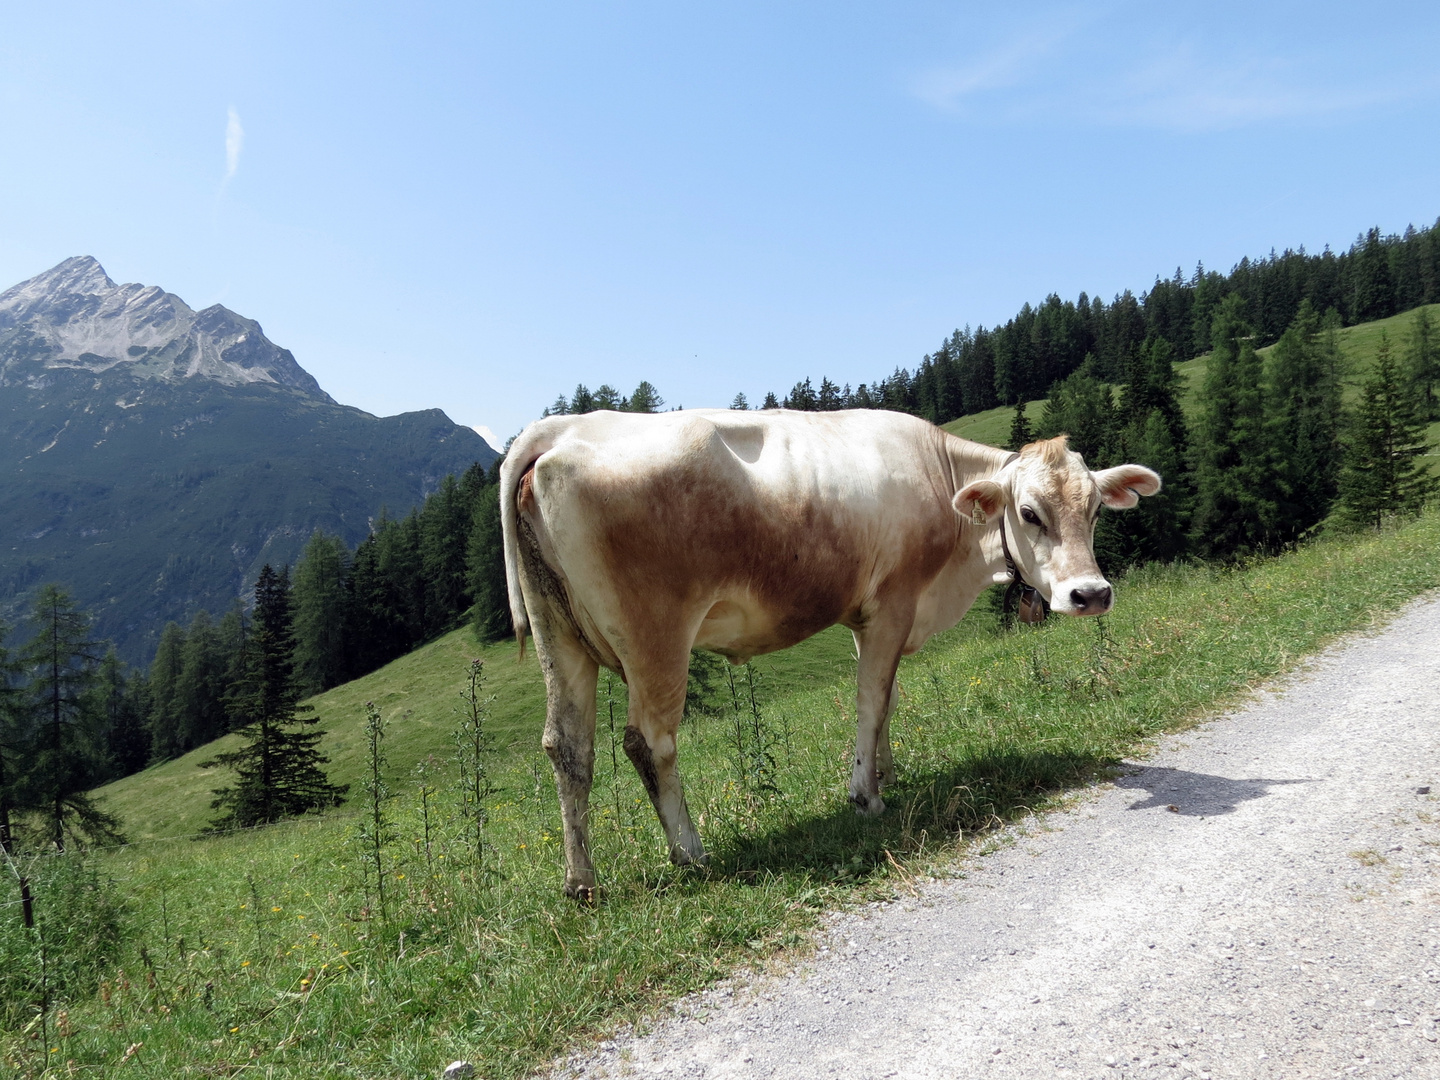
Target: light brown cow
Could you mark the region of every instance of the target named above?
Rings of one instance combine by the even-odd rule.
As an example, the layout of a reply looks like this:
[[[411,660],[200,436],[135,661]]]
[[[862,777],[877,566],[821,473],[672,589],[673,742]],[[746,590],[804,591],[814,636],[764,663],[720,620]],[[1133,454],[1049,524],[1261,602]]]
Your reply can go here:
[[[1059,612],[1087,616],[1109,610],[1113,592],[1093,559],[1093,530],[1101,505],[1125,509],[1161,487],[1155,472],[1132,464],[1092,473],[1061,436],[1012,454],[960,439],[914,417],[883,411],[805,412],[700,410],[651,415],[604,412],[548,418],[534,423],[511,445],[500,476],[507,585],[518,638],[533,633],[548,690],[544,745],[556,772],[564,826],[567,894],[589,898],[596,882],[588,847],[587,812],[593,770],[597,675],[602,664],[628,683],[630,707],[623,745],[649,793],[677,864],[704,861],[704,848],[688,814],[676,765],[676,732],[681,721],[691,647],[710,649],[736,662],[790,646],[837,622],[853,630],[858,656],[858,733],[849,792],[859,811],[878,815],[884,808],[879,788],[894,777],[888,730],[899,659],[959,620],[984,588],[1017,572]]]

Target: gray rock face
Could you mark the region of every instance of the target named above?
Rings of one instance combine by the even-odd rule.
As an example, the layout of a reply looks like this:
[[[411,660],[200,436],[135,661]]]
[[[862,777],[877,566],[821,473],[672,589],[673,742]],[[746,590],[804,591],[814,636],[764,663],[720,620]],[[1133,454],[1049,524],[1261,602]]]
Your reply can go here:
[[[290,353],[267,339],[258,323],[216,304],[197,312],[177,296],[154,286],[115,283],[93,257],[77,256],[0,294],[0,385],[43,380],[48,369],[78,369],[97,373],[120,368],[137,378],[174,382],[202,378],[228,385],[268,383],[290,388],[327,403],[332,401]]]

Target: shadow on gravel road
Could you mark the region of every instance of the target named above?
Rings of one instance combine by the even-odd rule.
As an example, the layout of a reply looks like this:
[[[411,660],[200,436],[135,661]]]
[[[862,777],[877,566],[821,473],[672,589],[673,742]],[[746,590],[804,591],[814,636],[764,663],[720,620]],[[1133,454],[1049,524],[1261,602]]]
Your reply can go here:
[[[1217,816],[1233,812],[1240,803],[1264,797],[1275,787],[1320,782],[1314,779],[1279,779],[1247,778],[1235,779],[1171,768],[1126,764],[1114,783],[1117,788],[1148,791],[1149,796],[1131,804],[1127,810],[1166,809],[1188,816]]]

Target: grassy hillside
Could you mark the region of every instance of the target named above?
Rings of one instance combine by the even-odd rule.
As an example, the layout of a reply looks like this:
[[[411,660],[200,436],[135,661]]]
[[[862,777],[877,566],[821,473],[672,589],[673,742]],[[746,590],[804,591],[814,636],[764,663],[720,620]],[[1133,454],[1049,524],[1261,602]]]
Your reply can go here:
[[[393,774],[407,777],[427,755],[447,756],[452,753],[451,735],[469,662],[476,657],[485,660],[488,692],[494,696],[490,727],[503,757],[523,757],[537,752],[544,718],[544,687],[532,644],[524,661],[517,662],[514,641],[480,647],[469,629],[451,633],[362,678],[308,700],[327,734],[320,749],[332,759],[328,770],[331,780],[358,788],[365,762],[364,703],[372,700],[389,720],[388,753]],[[117,815],[131,841],[192,834],[209,824],[211,791],[227,782],[227,772],[198,767],[216,753],[238,745],[235,736],[227,736],[180,758],[160,764],[107,785],[95,793],[105,809]],[[789,651],[757,659],[754,667],[769,684],[795,692],[834,681],[845,668],[854,648],[849,631],[833,628]],[[623,703],[624,685],[613,678],[613,695]]]
[[[71,1071],[169,1078],[254,1072],[274,1077],[423,1077],[464,1056],[489,1078],[519,1076],[561,1048],[801,938],[822,908],[904,886],[910,875],[943,871],[961,845],[1085,780],[1156,733],[1185,725],[1345,631],[1370,626],[1420,592],[1440,585],[1440,512],[1382,534],[1332,539],[1240,569],[1150,567],[1120,581],[1117,613],[1103,620],[1057,620],[1001,635],[989,620],[968,621],[904,664],[893,732],[900,778],[882,818],[858,819],[845,800],[854,694],[843,636],[827,636],[760,685],[764,711],[686,722],[679,740],[690,804],[714,860],[708,872],[669,868],[654,817],[602,711],[591,824],[604,897],[594,909],[562,899],[558,817],[548,764],[509,705],[496,702],[496,722],[513,740],[489,762],[496,789],[478,853],[450,792],[449,765],[432,778],[436,791],[423,805],[406,763],[438,738],[468,650],[458,637],[372,676],[365,690],[388,703],[395,840],[385,851],[383,904],[352,811],[228,837],[144,841],[95,859],[92,878],[66,858],[39,858],[26,865],[47,930],[47,998],[66,1015],[49,1014],[48,1048],[34,1034],[40,950],[13,915],[0,917],[0,1060],[22,1077],[63,1062]],[[534,679],[529,665],[507,677],[497,662],[493,690]],[[362,695],[328,698],[340,743],[340,718]],[[178,797],[131,792],[132,808]],[[0,906],[15,901],[12,879],[2,878]]]

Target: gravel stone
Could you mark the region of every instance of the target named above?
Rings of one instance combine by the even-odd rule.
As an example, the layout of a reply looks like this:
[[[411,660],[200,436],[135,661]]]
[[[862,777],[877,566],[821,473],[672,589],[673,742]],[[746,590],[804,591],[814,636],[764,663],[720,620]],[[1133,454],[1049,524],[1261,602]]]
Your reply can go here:
[[[1440,1078],[1440,801],[1428,793],[1440,770],[1440,598],[1414,603],[1380,633],[1343,642],[1236,711],[1161,742],[1150,758],[1130,762],[1063,811],[1031,819],[960,861],[952,878],[920,884],[918,897],[836,914],[827,920],[814,957],[784,975],[741,977],[681,1001],[673,1014],[554,1065],[554,1077],[879,1078],[1183,1077],[1188,1078],[1397,1077]]]

